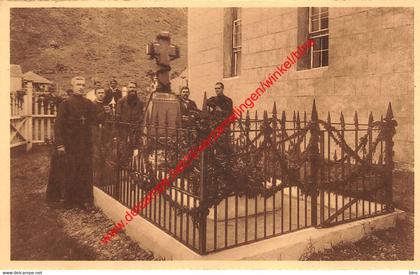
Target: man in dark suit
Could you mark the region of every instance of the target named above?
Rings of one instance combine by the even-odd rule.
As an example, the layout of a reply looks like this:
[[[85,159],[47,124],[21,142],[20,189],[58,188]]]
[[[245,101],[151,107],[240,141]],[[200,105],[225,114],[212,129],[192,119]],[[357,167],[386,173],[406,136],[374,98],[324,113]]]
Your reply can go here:
[[[195,116],[199,110],[198,109],[196,103],[192,100],[189,99],[190,92],[189,87],[185,86],[181,88],[181,93],[179,97],[180,104],[180,108],[183,124],[188,125],[193,121]]]
[[[140,124],[142,121],[144,113],[144,102],[138,97],[137,92],[137,83],[133,81],[129,81],[127,88],[127,95],[118,101],[116,109],[116,120],[118,124],[119,122],[118,128],[119,142],[121,150],[122,161],[127,161],[127,156],[130,156],[138,141],[138,136],[140,128]]]
[[[129,81],[127,88],[128,88],[127,95],[118,101],[116,111],[116,120],[121,122],[132,123],[140,123],[142,120],[144,108],[144,102],[138,97],[137,90],[137,83],[133,81]]]
[[[113,78],[110,82],[110,88],[105,92],[104,105],[108,105],[112,102],[113,102],[117,103],[122,97],[122,92],[117,87],[118,82],[114,79]]]

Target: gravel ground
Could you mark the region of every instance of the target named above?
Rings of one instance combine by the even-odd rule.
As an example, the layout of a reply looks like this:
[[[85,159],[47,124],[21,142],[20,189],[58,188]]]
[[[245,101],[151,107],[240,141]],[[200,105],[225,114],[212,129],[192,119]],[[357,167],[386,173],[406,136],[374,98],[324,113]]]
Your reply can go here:
[[[414,260],[414,231],[413,220],[411,217],[410,219],[397,221],[396,227],[385,230],[377,231],[369,235],[354,243],[342,243],[332,247],[333,248],[317,253],[309,251],[300,260],[313,261],[319,260],[330,261],[343,261],[372,260],[377,261]]]
[[[121,234],[105,246],[100,243],[101,236],[113,226],[113,222],[106,217],[98,208],[88,211],[73,209],[68,210],[51,208],[45,204],[45,193],[49,167],[50,151],[49,147],[37,147],[29,153],[17,155],[11,159],[11,260],[154,260],[153,254],[141,248],[125,234]]]
[[[136,242],[131,240],[128,236],[123,233],[121,234],[106,245],[104,245],[99,242],[106,230],[114,226],[114,223],[105,216],[98,208],[90,211],[83,211],[76,209],[64,211],[61,215],[60,220],[63,225],[64,232],[71,237],[78,240],[82,245],[86,245],[94,251],[96,255],[96,260],[154,260],[153,254],[140,248]]]

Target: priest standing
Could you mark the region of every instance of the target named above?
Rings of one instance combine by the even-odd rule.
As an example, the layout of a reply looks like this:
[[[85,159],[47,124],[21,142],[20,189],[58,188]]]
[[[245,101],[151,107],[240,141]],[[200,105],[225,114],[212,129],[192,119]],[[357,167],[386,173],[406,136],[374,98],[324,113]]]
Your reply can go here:
[[[221,82],[217,82],[215,85],[215,90],[216,94],[217,95],[212,97],[207,100],[207,104],[211,109],[211,114],[223,120],[233,112],[233,104],[232,99],[224,95],[224,84]]]
[[[95,105],[83,96],[85,87],[85,77],[78,76],[71,79],[73,94],[59,105],[54,131],[55,131],[56,155],[60,162],[65,164],[58,167],[58,171],[51,171],[50,175],[60,175],[64,186],[64,204],[68,207],[78,207],[83,209],[92,206],[93,202],[93,189],[92,182],[93,178],[92,163],[92,129],[96,122]],[[52,170],[57,167],[51,167]]]

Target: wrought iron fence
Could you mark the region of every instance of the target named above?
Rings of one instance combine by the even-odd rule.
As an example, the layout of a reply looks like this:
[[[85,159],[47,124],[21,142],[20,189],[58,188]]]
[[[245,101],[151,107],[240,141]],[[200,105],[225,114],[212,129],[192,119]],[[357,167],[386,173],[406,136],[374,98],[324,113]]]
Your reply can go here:
[[[95,148],[95,179],[101,189],[126,206],[131,208],[136,203],[143,199],[152,188],[162,179],[166,176],[170,168],[175,166],[177,161],[186,154],[189,148],[194,144],[194,140],[198,138],[197,132],[193,129],[170,127],[167,122],[165,126],[147,121],[141,125],[111,121],[106,122],[103,128],[95,130],[103,133],[99,134],[106,139],[102,141],[107,144],[105,152],[99,148]],[[200,161],[195,161],[172,185],[165,193],[158,197],[144,209],[141,215],[146,219],[195,251],[199,250],[199,228],[198,223],[193,221],[191,215],[177,211],[183,206],[187,209],[199,206],[200,196]],[[100,150],[102,155],[98,156]]]
[[[204,254],[250,243],[310,227],[326,227],[393,211],[392,201],[393,139],[396,124],[390,104],[385,117],[375,122],[371,114],[367,123],[359,123],[357,112],[351,123],[345,122],[343,114],[338,122],[332,122],[330,114],[325,121],[319,118],[314,101],[309,119],[306,113],[295,112],[291,118],[287,120],[284,110],[279,117],[275,104],[270,117],[266,111],[260,119],[257,114],[252,119],[249,113],[239,119],[210,148],[200,155],[169,188],[144,209],[141,216],[169,234],[194,251]],[[144,124],[136,124],[108,121],[102,128],[98,128],[102,141],[95,151],[95,182],[102,190],[129,208],[142,199],[192,147],[199,143],[208,133],[208,128],[201,126],[185,128],[169,124],[167,119],[159,125],[159,119],[146,118]]]

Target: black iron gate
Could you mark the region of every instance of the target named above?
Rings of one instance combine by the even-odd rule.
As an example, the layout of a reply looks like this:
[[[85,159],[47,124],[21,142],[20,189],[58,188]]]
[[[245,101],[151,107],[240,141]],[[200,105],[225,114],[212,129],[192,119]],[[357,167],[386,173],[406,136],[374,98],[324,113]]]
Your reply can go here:
[[[389,104],[386,117],[375,122],[371,113],[367,124],[360,123],[356,112],[352,123],[345,122],[343,114],[338,122],[332,122],[329,113],[326,120],[319,119],[314,100],[310,118],[304,113],[295,112],[290,120],[283,111],[279,119],[275,104],[270,118],[267,111],[260,120],[257,114],[251,119],[249,113],[237,120],[224,135],[195,161],[168,190],[154,200],[140,215],[196,252],[204,254],[250,243],[310,227],[326,227],[393,211],[392,201],[393,139],[396,124]],[[99,165],[96,172],[103,175],[97,186],[129,208],[144,197],[192,147],[198,144],[204,136],[202,127],[189,128],[169,127],[167,121],[160,126],[157,118],[152,125],[147,118],[144,123],[138,125],[109,121],[106,127],[113,137],[107,139],[109,147],[103,165]],[[135,135],[121,135],[125,130]]]

